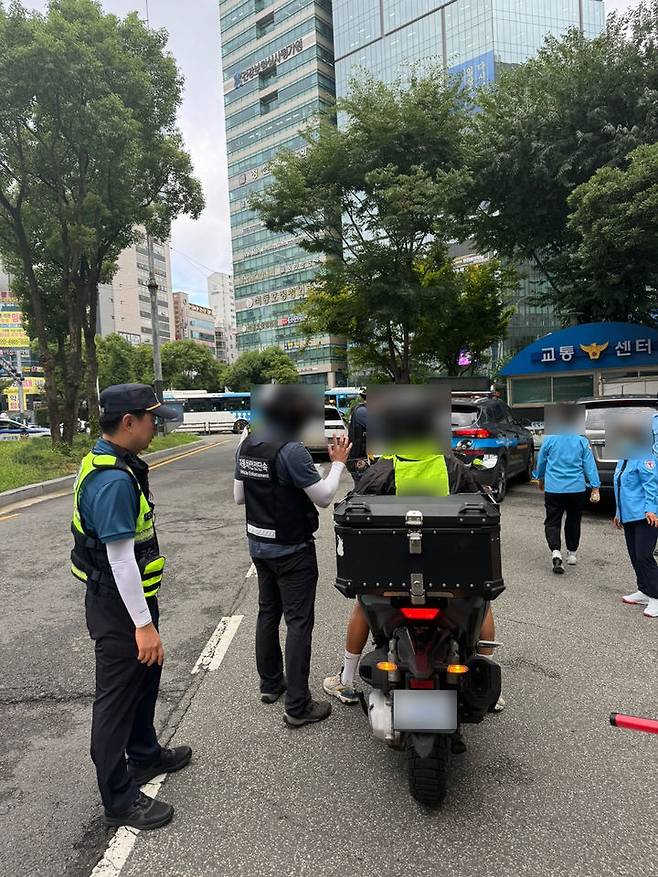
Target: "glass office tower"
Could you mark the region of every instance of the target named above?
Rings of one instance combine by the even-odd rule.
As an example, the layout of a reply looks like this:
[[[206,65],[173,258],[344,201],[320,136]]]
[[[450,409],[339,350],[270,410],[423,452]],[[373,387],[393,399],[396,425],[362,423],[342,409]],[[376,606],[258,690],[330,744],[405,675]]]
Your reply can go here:
[[[520,64],[536,53],[548,35],[560,36],[573,27],[578,27],[590,38],[603,30],[605,14],[603,0],[334,0],[333,7],[336,84],[337,97],[347,95],[350,79],[366,71],[385,82],[404,81],[412,70],[420,71],[441,65],[454,74],[461,74],[469,86],[477,87],[493,81],[500,70],[510,65]],[[515,302],[516,309],[505,344],[505,352],[514,352],[539,336],[559,328],[558,320],[549,309],[533,306],[528,301],[542,281],[532,268],[525,267]]]
[[[296,332],[300,317],[294,312],[318,270],[318,256],[303,251],[293,237],[268,232],[257,213],[249,209],[248,197],[272,183],[267,164],[283,147],[297,151],[305,148],[299,130],[332,106],[335,95],[332,12],[330,0],[221,0],[220,7],[233,255],[238,354],[276,344],[291,355],[305,381],[330,386],[344,382],[346,365],[346,345],[337,339],[322,335],[307,342]]]

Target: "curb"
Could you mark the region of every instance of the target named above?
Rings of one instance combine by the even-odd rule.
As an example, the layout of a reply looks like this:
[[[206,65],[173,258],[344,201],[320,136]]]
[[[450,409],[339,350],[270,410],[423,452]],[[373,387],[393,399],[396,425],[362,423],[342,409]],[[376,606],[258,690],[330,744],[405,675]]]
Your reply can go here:
[[[16,505],[33,499],[63,492],[68,488],[72,487],[77,476],[74,474],[18,488],[0,493],[0,509]],[[174,458],[207,444],[202,440],[150,453],[143,456],[147,462],[153,463]]]

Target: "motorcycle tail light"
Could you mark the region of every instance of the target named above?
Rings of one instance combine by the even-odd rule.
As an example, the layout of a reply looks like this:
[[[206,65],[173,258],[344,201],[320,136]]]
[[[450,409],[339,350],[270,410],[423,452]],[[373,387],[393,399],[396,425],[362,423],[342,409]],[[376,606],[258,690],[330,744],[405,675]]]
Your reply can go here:
[[[483,439],[490,438],[492,434],[488,429],[482,428],[459,428],[453,430],[453,436],[461,438],[472,438]]]
[[[416,679],[409,679],[409,689],[419,689],[426,690],[435,688],[435,682],[431,679],[426,680]]]
[[[447,668],[447,674],[460,675],[465,674],[469,672],[468,666],[460,664],[450,664]]]
[[[432,607],[404,607],[400,610],[403,616],[409,620],[415,620],[430,621],[435,619],[440,613],[440,609]]]
[[[389,661],[382,661],[377,663],[376,667],[381,671],[386,672],[393,672],[397,671],[398,667],[396,663]]]

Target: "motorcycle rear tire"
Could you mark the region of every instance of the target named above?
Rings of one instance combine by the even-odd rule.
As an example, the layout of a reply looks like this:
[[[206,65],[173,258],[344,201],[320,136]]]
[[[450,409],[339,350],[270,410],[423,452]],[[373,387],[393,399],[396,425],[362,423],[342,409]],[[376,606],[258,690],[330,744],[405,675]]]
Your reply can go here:
[[[443,734],[435,736],[434,745],[428,757],[423,759],[418,754],[411,740],[407,740],[408,770],[410,793],[419,803],[431,808],[439,807],[443,802],[447,793],[448,767],[450,751],[450,736]]]

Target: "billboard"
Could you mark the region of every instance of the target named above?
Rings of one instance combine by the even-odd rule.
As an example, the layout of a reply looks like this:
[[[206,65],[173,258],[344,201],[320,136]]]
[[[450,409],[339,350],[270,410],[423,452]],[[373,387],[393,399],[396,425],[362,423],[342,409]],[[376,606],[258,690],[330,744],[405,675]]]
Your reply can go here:
[[[23,327],[22,311],[18,302],[10,297],[10,293],[0,289],[0,350],[30,349],[30,340]]]

